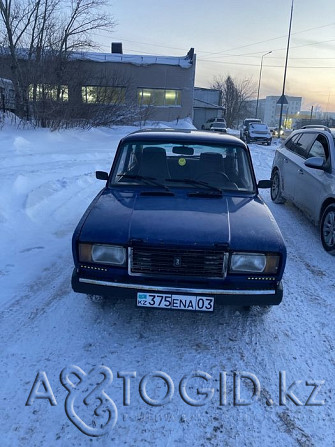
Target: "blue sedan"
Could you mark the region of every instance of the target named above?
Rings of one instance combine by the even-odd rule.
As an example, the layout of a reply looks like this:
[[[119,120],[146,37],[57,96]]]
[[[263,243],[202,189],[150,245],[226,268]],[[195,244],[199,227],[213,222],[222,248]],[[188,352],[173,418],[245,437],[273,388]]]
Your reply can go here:
[[[73,235],[73,256],[75,265],[72,278],[74,292],[118,298],[131,298],[138,307],[148,307],[212,312],[219,303],[245,306],[258,305],[263,306],[280,304],[283,295],[282,280],[286,259],[286,248],[280,231],[271,213],[259,195],[258,189],[272,187],[269,180],[256,181],[248,147],[240,140],[232,136],[202,131],[146,130],[132,133],[120,141],[110,173],[97,171],[96,177],[105,182],[105,186],[86,210]]]

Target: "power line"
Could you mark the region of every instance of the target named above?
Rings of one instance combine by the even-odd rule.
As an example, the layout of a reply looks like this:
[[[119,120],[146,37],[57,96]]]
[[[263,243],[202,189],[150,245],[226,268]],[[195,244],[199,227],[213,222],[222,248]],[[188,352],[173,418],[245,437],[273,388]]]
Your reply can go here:
[[[208,55],[218,54],[222,53],[226,51],[230,51],[242,48],[251,47],[249,46],[257,45],[261,43],[267,43],[269,42],[288,37],[285,35],[261,41],[252,43],[245,45],[229,49],[230,50],[221,50],[223,51],[209,53]],[[311,28],[293,33],[291,34],[293,35],[300,34],[309,31],[317,29],[319,29],[335,25],[334,21],[332,23],[325,25],[324,25],[317,27]]]
[[[246,66],[255,67],[259,67],[259,64],[252,64],[244,63],[232,62],[222,61],[210,60],[198,58],[197,60],[203,62],[207,62],[220,64],[231,65]],[[295,66],[289,65],[289,68],[296,69],[335,69],[335,66]],[[280,65],[270,65],[266,64],[268,65],[264,65],[264,67],[269,68],[282,68],[282,64]]]
[[[201,56],[196,59],[203,62],[222,63],[233,65],[238,65],[257,66],[260,64],[253,64],[237,63],[207,59],[202,58]],[[234,55],[234,54],[221,55],[221,58],[240,57],[255,57],[264,51],[259,51],[261,52],[243,53]],[[307,46],[318,45],[325,43],[334,42],[335,39],[332,39],[324,41],[295,46],[291,46],[291,50],[292,49],[302,48]],[[328,60],[335,59],[335,58],[302,58],[304,57],[298,58],[290,57],[290,60],[296,60],[300,59],[311,60],[320,60],[324,59]],[[335,68],[333,67],[293,67],[289,66],[292,68]],[[276,49],[272,50],[273,52],[278,51],[282,51],[286,48]],[[167,48],[171,48],[178,49],[182,51],[186,51],[184,49],[173,47],[164,47]],[[135,50],[129,50],[129,52],[137,54],[139,52]],[[149,52],[141,51],[142,54],[146,54],[148,55],[153,54]],[[272,56],[268,59],[279,59],[279,57],[274,57]],[[276,66],[265,65],[266,67],[275,68]],[[139,42],[128,40],[124,40],[122,41],[134,42],[138,43]],[[159,46],[161,45],[147,44],[154,46]],[[102,46],[107,46],[106,44]],[[217,54],[216,52],[212,54]]]
[[[249,47],[254,45],[258,45],[258,44],[271,42],[279,39],[286,38],[286,35],[284,35],[248,44],[237,47],[231,48],[227,50],[223,50],[216,52],[212,52],[204,50],[197,50],[197,54],[204,53],[209,56],[223,53],[226,51],[232,51],[238,49]],[[115,40],[121,41],[143,45],[158,47],[183,51],[185,51],[185,48],[174,47],[158,44],[154,44],[147,42],[140,42],[136,40],[132,40],[119,38]],[[296,35],[313,30],[321,29],[335,25],[335,22],[317,27],[310,28],[292,33],[292,35]],[[93,33],[94,36],[106,37],[98,33]],[[307,45],[293,47],[298,48],[309,45],[315,45],[313,44],[305,44]],[[280,51],[284,49],[282,49],[272,50],[275,51]],[[141,52],[145,54],[151,54],[146,52]],[[227,54],[226,56],[234,56],[236,55],[231,55]],[[325,42],[329,42],[334,40],[330,40],[328,41],[322,41]],[[265,52],[263,50],[257,53]],[[136,50],[131,50],[136,53]],[[316,42],[315,44],[320,44]]]
[[[233,65],[242,65],[253,66],[257,66],[260,64],[251,64],[239,63],[207,59],[204,59],[200,57],[197,57],[197,61],[216,63],[223,63]],[[222,55],[221,58],[238,57],[246,57],[250,58],[257,57],[260,53],[264,53],[261,51],[257,52],[243,54],[229,55]],[[334,58],[325,57],[325,58],[313,58],[307,57],[309,58],[299,57],[295,58],[290,56],[290,60],[333,60]],[[323,41],[311,44],[307,44],[299,46],[292,46],[291,49],[300,48],[313,45],[331,42],[335,40],[331,40]],[[129,54],[130,53],[138,54],[138,51],[134,50],[128,50]],[[271,56],[269,59],[282,59],[282,57]],[[150,55],[153,53],[142,51],[140,52],[146,55]],[[278,49],[272,50],[273,52],[278,51],[283,51],[285,48]],[[265,67],[275,68],[278,66],[265,65]],[[335,68],[333,67],[310,67],[313,68]],[[297,68],[309,68],[307,67],[294,67]],[[181,51],[185,51],[185,49],[180,49]],[[107,45],[101,45],[108,47]],[[132,40],[128,42],[133,42]]]
[[[263,50],[261,51],[249,53],[243,53],[236,55],[230,55],[230,54],[218,56],[216,57],[252,57],[252,55],[255,55],[255,57],[260,54],[261,54],[265,51]],[[315,42],[302,45],[291,46],[291,50],[292,49],[302,48],[308,46],[319,45],[325,43],[334,42],[335,40],[335,39],[331,39],[329,40]],[[285,48],[276,48],[278,49],[273,49],[272,52],[281,51],[285,50]],[[268,59],[272,59],[275,57],[271,57]],[[320,58],[316,58],[314,59],[318,59]],[[324,59],[328,59],[330,58],[326,58]],[[212,53],[215,54],[217,53]],[[315,58],[310,58],[313,59]],[[207,59],[202,59],[205,60]]]

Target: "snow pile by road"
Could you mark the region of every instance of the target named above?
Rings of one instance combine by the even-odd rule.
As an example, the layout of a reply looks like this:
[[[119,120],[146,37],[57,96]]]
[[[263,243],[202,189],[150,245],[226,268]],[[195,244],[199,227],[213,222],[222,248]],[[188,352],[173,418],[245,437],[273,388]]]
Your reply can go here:
[[[0,299],[2,305],[8,299],[35,273],[41,270],[50,256],[55,256],[57,252],[66,252],[70,250],[69,239],[76,222],[103,184],[95,179],[95,170],[103,170],[109,172],[119,139],[138,128],[128,126],[111,129],[71,130],[60,132],[51,132],[45,129],[25,129],[18,131],[15,124],[8,121],[0,134],[0,140],[2,160],[0,167],[1,171],[0,200],[0,221],[2,228],[2,246],[6,253],[5,264],[1,266],[0,278],[5,292]],[[154,126],[160,128],[167,127],[194,128],[187,119],[178,123],[159,123]],[[32,252],[34,259],[33,265],[29,260]],[[147,127],[152,127],[155,123],[147,123]]]
[[[94,303],[72,292],[70,282],[72,269],[71,246],[72,232],[85,209],[104,184],[95,179],[95,170],[109,171],[119,139],[136,128],[127,127],[52,132],[41,129],[19,129],[8,120],[0,131],[0,219],[1,233],[0,290],[0,356],[0,446],[138,445],[265,446],[332,446],[334,441],[334,400],[335,332],[334,328],[335,298],[334,258],[323,251],[317,231],[292,204],[276,205],[271,202],[268,190],[261,193],[277,220],[287,244],[288,260],[284,280],[284,301],[265,315],[254,309],[250,314],[233,307],[218,307],[212,315],[136,308],[133,304],[120,300],[115,303]],[[113,370],[114,380],[108,392],[118,408],[118,423],[102,437],[91,438],[82,433],[66,416],[64,404],[68,394],[59,378],[61,370],[75,364],[87,373],[103,364]],[[162,406],[148,405],[139,394],[139,382],[147,374],[157,370],[165,372],[175,385],[172,401]],[[257,179],[269,179],[275,146],[269,147],[250,145]],[[203,405],[189,405],[180,396],[179,384],[183,376],[196,370],[206,372],[210,381],[189,379],[188,392],[195,402],[206,396],[201,389],[213,388],[215,394]],[[53,406],[47,399],[36,399],[25,406],[38,371],[46,373],[56,401]],[[257,376],[261,388],[258,401],[250,401],[253,389],[251,378],[242,380],[241,397],[251,405],[240,405],[242,401],[234,398],[234,384],[238,379],[236,372]],[[136,372],[130,380],[130,405],[124,405],[123,380],[116,375],[121,371]],[[162,400],[165,392],[161,379],[155,378],[148,387],[148,394]],[[191,123],[179,122],[178,127],[191,127]],[[84,409],[76,406],[77,413],[84,415]],[[308,400],[317,385],[319,391]],[[225,382],[227,386],[225,401],[223,389]]]

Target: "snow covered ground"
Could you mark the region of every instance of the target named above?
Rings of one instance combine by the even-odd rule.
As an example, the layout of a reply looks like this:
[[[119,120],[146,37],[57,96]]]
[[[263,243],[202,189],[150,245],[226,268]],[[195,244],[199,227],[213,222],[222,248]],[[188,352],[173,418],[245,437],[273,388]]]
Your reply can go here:
[[[130,301],[94,302],[72,292],[70,282],[72,270],[71,237],[79,218],[103,184],[95,179],[95,170],[109,170],[119,138],[135,128],[72,130],[59,132],[18,128],[8,121],[0,130],[0,226],[1,230],[0,279],[0,359],[0,446],[82,446],[86,445],[169,446],[177,445],[218,446],[333,446],[335,441],[334,380],[335,356],[335,332],[333,319],[335,314],[335,259],[323,251],[317,231],[292,204],[274,205],[267,190],[261,192],[281,229],[287,245],[288,259],[284,280],[284,301],[266,314],[254,308],[249,314],[233,307],[218,307],[212,315],[136,308]],[[75,364],[88,374],[94,368],[105,365],[114,373],[113,383],[104,389],[117,406],[118,417],[114,428],[111,423],[103,436],[91,437],[81,432],[68,418],[64,406],[68,392],[60,382],[60,374],[66,367],[73,371]],[[275,147],[250,146],[258,180],[269,178]],[[38,372],[49,381],[48,395],[55,399],[28,399]],[[188,378],[187,393],[194,401],[205,405],[191,405],[182,399],[179,385],[183,377],[194,371],[207,373],[208,382],[200,378]],[[97,401],[85,407],[77,398],[78,390],[71,390],[67,403],[73,398],[75,411],[83,420],[89,410],[95,409]],[[168,392],[169,402],[161,406],[149,405],[139,387],[142,378],[148,374],[147,395],[160,402]],[[123,395],[124,372],[134,372],[129,379],[130,395]],[[168,390],[162,378],[149,376],[154,371],[164,372],[171,379]],[[242,375],[258,380],[259,397],[251,398],[253,391],[252,381]],[[82,391],[84,395],[98,372],[96,368]],[[41,383],[37,391],[46,394]],[[240,376],[240,400],[237,387]],[[308,399],[314,389],[318,392]]]

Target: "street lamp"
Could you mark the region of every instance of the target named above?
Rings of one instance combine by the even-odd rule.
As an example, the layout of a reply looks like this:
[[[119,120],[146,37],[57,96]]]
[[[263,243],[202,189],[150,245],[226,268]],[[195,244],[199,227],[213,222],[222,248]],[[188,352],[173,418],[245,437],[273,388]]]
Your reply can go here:
[[[271,51],[268,52],[262,55],[261,59],[260,70],[259,76],[258,89],[257,96],[256,107],[255,118],[257,118],[258,108],[259,98],[260,90],[261,78],[262,72],[263,60],[264,56],[268,55],[269,54],[273,52]]]
[[[280,98],[276,104],[280,104],[280,112],[278,128],[279,136],[280,136],[281,125],[282,123],[283,106],[284,104],[288,104],[288,102],[285,96],[285,90],[286,78],[288,61],[290,42],[291,32],[292,22],[293,12],[294,0],[292,0],[289,27],[288,38],[287,43],[286,56],[284,74],[282,92],[282,94]]]

